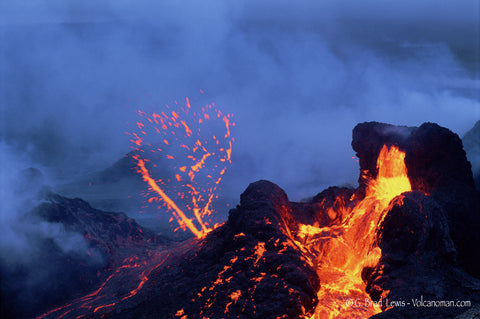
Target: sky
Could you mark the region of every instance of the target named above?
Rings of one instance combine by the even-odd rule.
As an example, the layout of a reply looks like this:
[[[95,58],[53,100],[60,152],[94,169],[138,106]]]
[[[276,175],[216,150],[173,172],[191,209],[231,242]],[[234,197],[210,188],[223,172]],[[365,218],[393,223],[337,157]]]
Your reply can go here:
[[[462,136],[480,119],[479,2],[470,0],[341,1],[219,1],[129,1],[125,0],[85,1],[4,0],[0,4],[0,86],[1,120],[0,139],[9,155],[2,158],[3,168],[16,170],[29,166],[40,167],[53,184],[64,182],[107,167],[127,153],[131,144],[124,133],[137,118],[136,111],[148,105],[159,106],[189,97],[198,105],[214,102],[224,112],[233,114],[236,125],[232,132],[235,137],[232,167],[222,187],[233,197],[238,197],[248,184],[259,179],[269,179],[285,189],[291,199],[296,200],[312,196],[331,185],[355,185],[358,175],[358,166],[351,148],[351,132],[355,124],[366,121],[378,121],[401,125],[417,126],[428,121],[442,125]]]

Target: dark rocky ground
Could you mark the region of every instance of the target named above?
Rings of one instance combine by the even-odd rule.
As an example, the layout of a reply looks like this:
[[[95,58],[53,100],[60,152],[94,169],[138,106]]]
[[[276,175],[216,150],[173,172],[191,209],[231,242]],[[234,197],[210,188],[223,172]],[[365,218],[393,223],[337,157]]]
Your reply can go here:
[[[476,122],[473,128],[468,131],[463,137],[462,139],[465,151],[466,151],[468,159],[472,165],[472,171],[476,186],[477,190],[480,191],[480,120]]]
[[[32,233],[34,251],[23,264],[11,264],[7,258],[0,263],[1,286],[1,318],[20,318],[33,316],[52,307],[88,293],[105,280],[111,271],[121,265],[123,259],[132,255],[147,251],[153,247],[169,245],[170,240],[155,234],[149,230],[142,227],[122,213],[106,212],[92,208],[88,203],[80,199],[68,199],[46,190],[41,194],[42,202],[35,209],[21,218],[28,219],[35,229],[42,227],[55,231],[59,228],[53,226],[61,225],[59,233],[45,236],[37,236]],[[65,243],[68,239],[72,243]]]
[[[299,223],[326,226],[340,222],[342,216],[328,216],[325,212],[341,203],[348,206],[364,194],[367,179],[361,174],[358,189],[332,187],[313,197],[311,201],[303,203],[290,202],[282,189],[267,180],[250,184],[240,198],[240,205],[230,211],[228,221],[201,240],[194,239],[173,243],[147,230],[122,214],[101,212],[92,208],[84,201],[48,194],[45,201],[31,214],[51,223],[60,223],[73,232],[83,235],[93,256],[100,256],[101,263],[83,263],[62,252],[52,242],[43,262],[58,264],[56,276],[61,278],[56,285],[46,283],[44,298],[38,299],[20,298],[13,279],[24,275],[2,267],[2,317],[28,317],[35,308],[37,314],[60,305],[44,317],[51,318],[301,318],[310,316],[319,302],[315,293],[322,284],[308,261],[308,253],[294,241]],[[362,276],[372,300],[379,300],[382,291],[389,301],[402,301],[412,303],[412,299],[435,300],[469,300],[473,307],[417,307],[409,305],[388,309],[383,299],[383,312],[374,318],[478,318],[480,298],[480,256],[478,246],[480,239],[480,194],[476,191],[470,163],[466,159],[461,139],[449,130],[432,123],[426,123],[419,127],[400,127],[372,122],[357,125],[353,131],[352,147],[357,152],[361,171],[368,171],[367,176],[376,177],[376,159],[383,145],[395,145],[406,153],[405,161],[413,190],[392,200],[385,218],[378,228],[376,243],[382,250],[382,257],[376,266],[364,269]]]

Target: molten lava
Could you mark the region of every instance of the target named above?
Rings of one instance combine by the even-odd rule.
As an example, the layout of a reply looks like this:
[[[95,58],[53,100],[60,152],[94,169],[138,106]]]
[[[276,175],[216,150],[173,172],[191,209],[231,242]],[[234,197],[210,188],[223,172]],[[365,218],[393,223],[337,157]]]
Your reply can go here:
[[[381,250],[375,243],[376,230],[384,217],[390,202],[393,198],[405,192],[412,191],[404,160],[406,154],[394,146],[388,148],[385,144],[380,152],[377,161],[378,176],[368,183],[364,198],[359,201],[352,198],[351,205],[342,205],[335,211],[327,211],[330,218],[340,216],[339,221],[335,224],[323,227],[317,227],[309,225],[300,225],[298,234],[299,246],[312,257],[309,262],[317,271],[321,285],[318,295],[319,302],[314,314],[310,319],[331,318],[365,318],[380,312],[380,307],[371,300],[365,290],[365,284],[361,277],[362,270],[377,264],[381,256]]]
[[[231,136],[230,129],[234,124],[231,120],[231,114],[224,115],[212,104],[206,105],[198,112],[193,111],[190,101],[187,97],[185,107],[176,106],[173,111],[167,104],[162,112],[158,110],[149,113],[142,111],[137,112],[143,119],[136,123],[140,132],[126,133],[132,136],[131,142],[135,145],[136,154],[132,157],[137,161],[138,171],[142,176],[144,181],[148,183],[150,192],[148,202],[160,201],[172,214],[179,224],[179,228],[184,230],[188,229],[198,238],[202,238],[216,226],[208,219],[212,213],[211,208],[213,200],[217,198],[216,190],[231,160],[232,144],[234,140]],[[167,159],[168,168],[174,171],[175,179],[167,179],[155,178],[155,170],[158,164],[156,160],[149,160],[152,153],[159,154],[161,158]]]
[[[91,293],[80,298],[78,298],[69,303],[53,309],[35,318],[37,319],[50,318],[62,318],[68,315],[77,318],[83,318],[90,317],[95,313],[102,313],[110,311],[120,302],[124,301],[136,295],[142,288],[148,279],[150,273],[164,264],[172,254],[169,250],[160,250],[158,251],[152,251],[142,258],[136,256],[125,258],[122,263],[122,265],[109,275],[107,279],[102,283],[98,289]],[[126,276],[135,276],[139,281],[135,281],[127,280]],[[115,286],[115,294],[112,293],[112,286]],[[118,282],[122,282],[121,287],[118,287]]]

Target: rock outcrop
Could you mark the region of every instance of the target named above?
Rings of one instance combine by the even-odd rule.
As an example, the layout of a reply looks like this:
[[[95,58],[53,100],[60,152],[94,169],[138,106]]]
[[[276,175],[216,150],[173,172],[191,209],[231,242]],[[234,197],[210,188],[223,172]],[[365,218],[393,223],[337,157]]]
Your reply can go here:
[[[480,276],[480,256],[471,253],[476,249],[476,243],[480,241],[480,232],[477,231],[480,224],[480,216],[479,195],[476,191],[470,164],[467,160],[461,139],[455,134],[449,130],[432,123],[425,123],[418,127],[400,127],[374,122],[359,124],[354,128],[352,146],[357,153],[362,174],[359,179],[360,189],[365,188],[367,179],[377,176],[376,159],[383,145],[394,145],[405,152],[405,162],[413,190],[421,191],[434,199],[444,208],[452,239],[458,252],[458,260],[472,275]]]

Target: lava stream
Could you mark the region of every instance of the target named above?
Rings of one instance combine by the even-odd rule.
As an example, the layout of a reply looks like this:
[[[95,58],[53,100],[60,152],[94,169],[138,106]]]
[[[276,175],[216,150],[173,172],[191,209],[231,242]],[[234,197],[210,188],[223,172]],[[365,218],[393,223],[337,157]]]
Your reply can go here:
[[[90,317],[94,313],[101,313],[108,312],[119,303],[136,295],[142,288],[147,281],[150,273],[164,264],[171,256],[171,250],[160,250],[150,252],[142,258],[136,256],[127,258],[123,262],[101,285],[98,289],[91,293],[62,306],[53,309],[35,319],[54,318],[61,318],[66,316],[78,318]],[[137,277],[139,281],[129,279]]]
[[[318,296],[319,303],[311,319],[330,318],[366,318],[382,311],[380,307],[372,302],[365,290],[365,284],[361,277],[362,269],[376,265],[381,257],[381,249],[374,244],[378,226],[383,219],[391,200],[404,192],[411,191],[411,187],[404,161],[405,153],[394,146],[388,148],[385,144],[380,152],[377,161],[378,176],[368,183],[364,198],[352,207],[342,206],[339,212],[334,212],[335,216],[343,216],[340,224],[321,227],[317,227],[309,225],[301,225],[298,235],[299,243],[303,250],[313,257],[310,262],[316,270],[320,280],[321,286]]]

